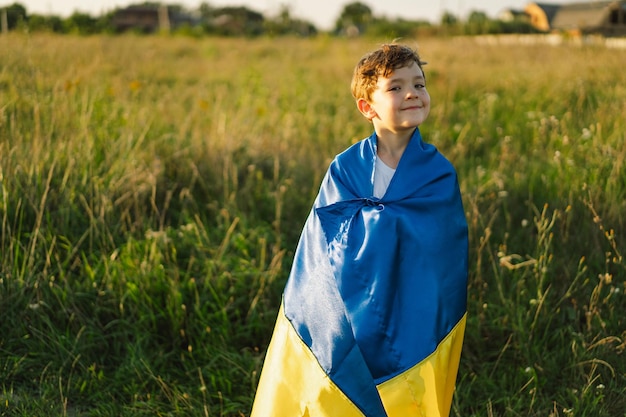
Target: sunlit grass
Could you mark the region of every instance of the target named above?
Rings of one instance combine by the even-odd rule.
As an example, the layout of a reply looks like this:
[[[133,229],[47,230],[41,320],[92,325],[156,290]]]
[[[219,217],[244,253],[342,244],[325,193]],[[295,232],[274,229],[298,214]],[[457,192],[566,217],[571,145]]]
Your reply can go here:
[[[358,114],[349,92],[350,71],[359,57],[379,43],[371,40],[301,39],[198,39],[155,37],[59,37],[14,35],[0,36],[0,307],[0,415],[159,415],[238,416],[247,415],[298,235],[330,158],[369,133],[372,127]],[[419,47],[425,61],[433,111],[422,132],[457,166],[470,229],[471,259],[468,327],[453,411],[453,416],[617,416],[626,409],[624,245],[626,199],[625,142],[626,87],[622,52],[595,47],[483,45],[467,39],[425,39],[406,42]]]

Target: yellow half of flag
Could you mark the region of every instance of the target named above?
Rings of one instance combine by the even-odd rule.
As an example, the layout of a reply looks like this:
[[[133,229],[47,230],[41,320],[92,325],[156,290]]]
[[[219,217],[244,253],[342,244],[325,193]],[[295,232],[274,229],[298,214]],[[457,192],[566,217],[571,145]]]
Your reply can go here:
[[[364,415],[355,405],[333,382],[321,367],[308,347],[300,338],[284,314],[281,307],[258,386],[251,417],[315,417],[326,416],[349,417],[363,417]],[[426,416],[431,417],[448,417],[452,400],[463,340],[466,321],[466,315],[461,320],[431,355],[407,371],[377,386],[378,391],[388,417]]]

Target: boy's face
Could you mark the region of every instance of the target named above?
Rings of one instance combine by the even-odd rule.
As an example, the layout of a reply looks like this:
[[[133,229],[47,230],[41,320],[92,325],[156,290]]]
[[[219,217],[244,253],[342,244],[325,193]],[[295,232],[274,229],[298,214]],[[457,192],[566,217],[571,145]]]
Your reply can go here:
[[[372,121],[377,132],[382,133],[386,131],[392,133],[399,133],[417,127],[426,120],[430,109],[430,97],[426,89],[424,75],[417,63],[413,62],[408,66],[398,68],[387,77],[379,77],[376,87],[369,102],[364,99],[359,99],[357,104],[363,115]]]

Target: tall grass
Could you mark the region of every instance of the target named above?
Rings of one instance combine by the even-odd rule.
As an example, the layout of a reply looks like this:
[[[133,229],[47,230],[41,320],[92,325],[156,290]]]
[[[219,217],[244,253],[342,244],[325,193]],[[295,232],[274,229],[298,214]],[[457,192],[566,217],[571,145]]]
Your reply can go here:
[[[164,415],[239,416],[248,414],[297,238],[330,158],[372,129],[358,114],[348,90],[352,67],[363,53],[378,45],[372,40],[300,39],[196,39],[157,37],[65,37],[12,35],[0,37],[0,368],[0,415]],[[620,416],[626,408],[624,243],[626,94],[622,52],[593,47],[480,45],[469,39],[426,39],[413,41],[427,61],[428,87],[433,100],[431,116],[422,129],[426,139],[436,144],[458,169],[470,229],[471,260],[468,328],[453,410],[453,416]]]

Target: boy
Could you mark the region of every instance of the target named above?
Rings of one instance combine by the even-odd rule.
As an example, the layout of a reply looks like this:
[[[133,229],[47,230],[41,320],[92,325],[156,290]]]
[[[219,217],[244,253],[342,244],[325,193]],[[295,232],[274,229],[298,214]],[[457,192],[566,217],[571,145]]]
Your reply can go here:
[[[419,54],[406,46],[389,44],[363,57],[353,71],[352,90],[358,109],[374,125],[374,133],[337,156],[329,168],[302,233],[256,394],[251,417],[339,416],[395,417],[400,416],[448,417],[450,409],[465,327],[467,267],[467,227],[454,168],[434,147],[423,142],[418,128],[428,116],[430,100]]]

